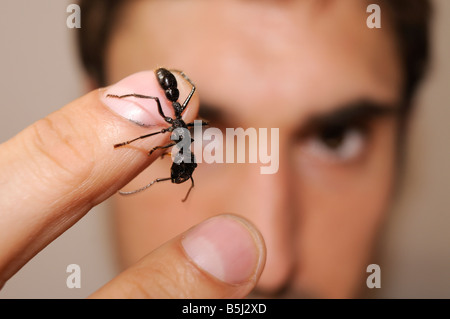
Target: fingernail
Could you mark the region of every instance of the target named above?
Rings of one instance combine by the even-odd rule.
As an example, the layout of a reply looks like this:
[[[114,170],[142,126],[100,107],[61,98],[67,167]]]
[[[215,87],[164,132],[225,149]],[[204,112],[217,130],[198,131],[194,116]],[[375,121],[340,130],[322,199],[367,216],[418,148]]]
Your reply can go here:
[[[222,281],[231,284],[238,284],[250,280],[255,277],[264,262],[264,244],[262,238],[256,229],[243,219],[233,215],[221,215],[210,219],[190,230],[182,240],[182,245],[186,253],[197,266]]]
[[[119,96],[129,94],[137,94],[155,97],[158,97],[165,115],[173,117],[173,110],[164,95],[164,93],[160,87],[155,75],[154,71],[143,71],[129,76],[102,91],[101,89],[101,101],[114,112],[123,117],[139,125],[148,126],[165,123],[163,117],[159,114],[156,99],[131,97],[121,98],[115,98],[107,95]]]

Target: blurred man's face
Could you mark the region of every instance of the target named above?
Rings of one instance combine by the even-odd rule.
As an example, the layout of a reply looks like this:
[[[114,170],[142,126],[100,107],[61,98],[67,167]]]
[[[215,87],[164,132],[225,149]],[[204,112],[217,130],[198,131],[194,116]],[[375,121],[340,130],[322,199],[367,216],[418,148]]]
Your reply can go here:
[[[385,19],[381,29],[368,29],[366,25],[366,8],[361,1],[242,1],[235,0],[197,1],[193,0],[175,1],[130,1],[122,10],[107,54],[107,79],[112,83],[132,73],[161,66],[184,70],[196,84],[201,103],[200,109],[212,127],[224,128],[279,128],[279,171],[265,176],[259,172],[261,164],[200,164],[194,173],[195,186],[187,202],[180,203],[191,184],[160,183],[134,197],[116,197],[118,238],[124,265],[132,263],[170,238],[208,217],[227,212],[241,215],[251,220],[261,231],[267,245],[267,262],[256,293],[269,296],[300,297],[305,293],[310,296],[327,297],[350,297],[366,283],[366,269],[379,225],[389,202],[393,184],[397,127],[396,110],[399,103],[402,81],[395,43]],[[155,178],[170,176],[170,157],[155,163],[128,186],[126,190],[139,188]]]

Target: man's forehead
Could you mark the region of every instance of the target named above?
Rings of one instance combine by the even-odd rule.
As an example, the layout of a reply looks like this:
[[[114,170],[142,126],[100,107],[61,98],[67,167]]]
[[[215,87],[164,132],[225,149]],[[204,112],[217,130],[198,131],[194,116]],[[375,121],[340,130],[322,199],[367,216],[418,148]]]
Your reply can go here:
[[[356,32],[355,36],[349,28],[347,34],[345,28],[341,32],[329,31],[311,32],[299,31],[296,41],[288,42],[285,52],[278,52],[276,57],[266,52],[253,51],[253,55],[245,55],[251,48],[237,45],[228,52],[233,57],[229,64],[220,60],[221,55],[210,55],[208,70],[214,70],[219,76],[212,81],[202,77],[203,74],[195,75],[200,88],[207,86],[202,91],[202,98],[213,101],[217,100],[226,105],[229,110],[242,118],[256,119],[257,113],[264,117],[267,113],[272,114],[275,107],[278,113],[287,113],[293,117],[300,118],[305,110],[312,108],[329,108],[346,103],[348,100],[367,99],[375,100],[383,104],[396,104],[401,96],[401,72],[394,43],[382,33],[365,36],[364,32]]]
[[[377,99],[384,104],[393,104],[400,98],[401,86],[401,74],[395,45],[388,24],[384,23],[382,29],[369,29],[366,24],[367,15],[365,3],[357,0],[338,1],[334,0],[310,1],[234,1],[192,1],[194,9],[172,20],[167,27],[170,37],[175,36],[176,47],[167,47],[167,36],[159,44],[158,33],[152,33],[149,58],[154,55],[160,57],[163,52],[169,64],[182,66],[196,82],[204,100],[213,105],[224,105],[229,112],[245,122],[249,119],[257,120],[258,114],[267,120],[266,113],[272,114],[275,106],[279,114],[290,114],[291,118],[299,117],[310,108],[328,108],[344,103],[350,99]],[[147,29],[156,22],[146,16]],[[200,7],[214,8],[204,12]],[[170,14],[161,9],[157,14]],[[172,12],[173,3],[166,7]],[[149,15],[155,14],[153,10],[148,10]],[[145,5],[152,6],[151,2]]]

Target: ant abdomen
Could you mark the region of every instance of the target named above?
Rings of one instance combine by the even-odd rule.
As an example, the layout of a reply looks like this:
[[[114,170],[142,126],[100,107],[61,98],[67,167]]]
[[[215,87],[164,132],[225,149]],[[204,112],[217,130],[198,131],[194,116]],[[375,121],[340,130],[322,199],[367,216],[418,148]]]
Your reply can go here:
[[[178,100],[179,96],[179,90],[176,88],[167,88],[169,89],[165,90],[165,94],[168,100],[172,102],[176,102]]]
[[[160,68],[156,70],[156,75],[160,85],[165,90],[169,88],[176,88],[177,86],[177,81],[175,77],[171,72],[166,69],[162,68]]]
[[[176,102],[178,100],[179,96],[179,91],[177,88],[177,81],[175,77],[171,72],[166,69],[162,68],[160,68],[155,71],[159,83],[161,87],[165,90],[165,94],[167,99],[172,102]]]

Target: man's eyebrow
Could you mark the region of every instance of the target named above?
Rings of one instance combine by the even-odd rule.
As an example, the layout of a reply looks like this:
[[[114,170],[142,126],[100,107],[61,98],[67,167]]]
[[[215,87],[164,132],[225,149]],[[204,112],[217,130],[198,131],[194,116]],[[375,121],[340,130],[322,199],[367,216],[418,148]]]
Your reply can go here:
[[[399,112],[399,108],[392,105],[379,103],[375,101],[365,99],[347,103],[338,107],[333,108],[333,110],[311,115],[307,117],[301,126],[300,130],[297,135],[303,135],[330,125],[343,126],[365,122],[374,118],[386,116],[394,116]],[[201,103],[199,110],[199,117],[213,123],[215,122],[224,123],[230,120],[230,115],[224,109],[208,103]]]
[[[200,118],[204,119],[211,122],[215,122],[219,121],[221,122],[225,121],[228,117],[226,113],[223,109],[208,103],[200,103],[200,106],[198,114]]]
[[[387,116],[394,116],[398,114],[399,108],[388,104],[384,104],[369,100],[358,100],[335,108],[331,111],[321,113],[312,115],[305,120],[299,133],[301,135],[329,126],[344,126],[366,122],[375,118]]]

